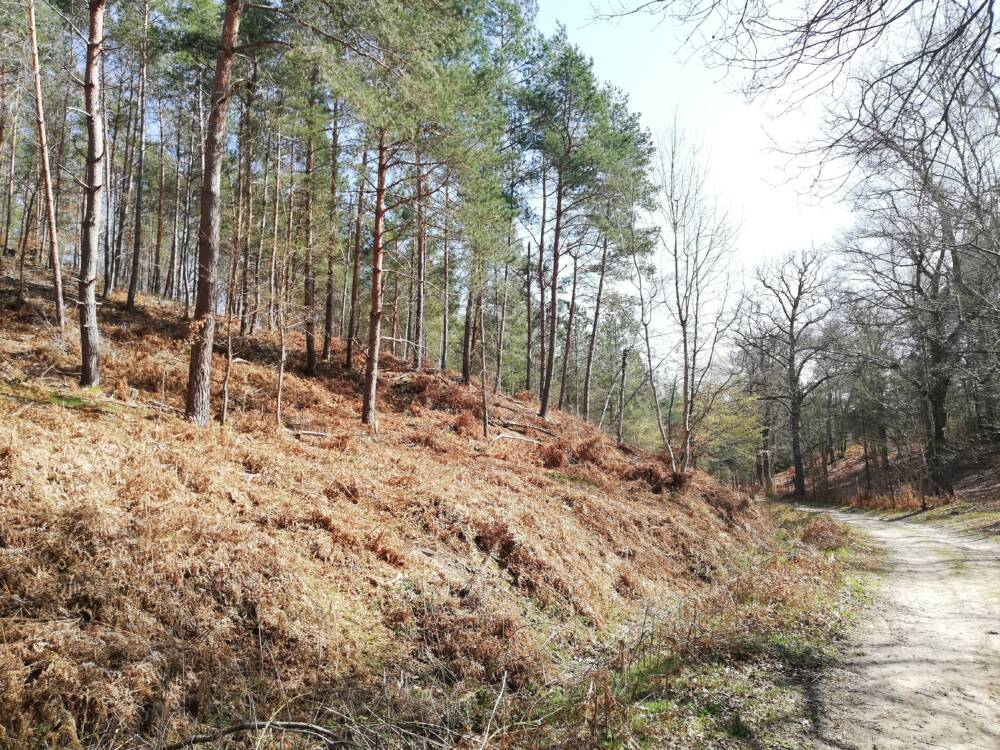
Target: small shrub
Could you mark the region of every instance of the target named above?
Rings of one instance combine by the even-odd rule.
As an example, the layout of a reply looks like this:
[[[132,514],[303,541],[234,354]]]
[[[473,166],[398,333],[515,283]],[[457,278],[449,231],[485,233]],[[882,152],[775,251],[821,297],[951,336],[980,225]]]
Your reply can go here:
[[[601,437],[593,437],[581,441],[574,446],[573,453],[578,460],[588,463],[600,466],[602,462],[603,455],[607,450],[607,446]]]
[[[844,546],[847,539],[847,531],[845,527],[835,521],[827,515],[823,514],[815,518],[803,529],[802,536],[803,542],[824,551],[830,551]]]
[[[460,435],[467,437],[474,437],[478,435],[481,428],[479,420],[469,411],[462,411],[457,417],[451,428]]]
[[[409,434],[408,439],[413,445],[427,448],[439,453],[446,451],[431,433],[419,431],[414,431]]]
[[[564,446],[560,443],[551,443],[538,446],[538,451],[541,458],[543,466],[550,469],[561,468],[567,464],[568,458]]]

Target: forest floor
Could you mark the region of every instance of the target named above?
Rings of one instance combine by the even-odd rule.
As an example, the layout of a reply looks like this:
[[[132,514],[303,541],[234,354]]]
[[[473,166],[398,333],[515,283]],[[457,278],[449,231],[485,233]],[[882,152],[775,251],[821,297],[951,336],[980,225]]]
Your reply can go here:
[[[882,583],[863,624],[855,630],[839,664],[825,671],[810,691],[818,747],[842,750],[885,750],[927,747],[954,750],[991,749],[1000,746],[1000,583],[1000,547],[993,541],[910,520],[834,511],[832,517],[870,537],[884,548]]]

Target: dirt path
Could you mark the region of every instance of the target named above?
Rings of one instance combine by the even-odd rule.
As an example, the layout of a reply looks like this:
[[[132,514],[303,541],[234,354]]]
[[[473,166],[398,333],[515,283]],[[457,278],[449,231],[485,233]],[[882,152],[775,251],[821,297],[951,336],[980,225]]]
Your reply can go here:
[[[1000,546],[992,542],[972,539],[935,527],[903,521],[888,521],[835,511],[834,517],[867,533],[883,545],[887,552],[887,569],[875,603],[852,638],[842,664],[826,673],[810,692],[815,706],[816,747],[854,750],[932,748],[955,750],[997,750],[1000,746]]]

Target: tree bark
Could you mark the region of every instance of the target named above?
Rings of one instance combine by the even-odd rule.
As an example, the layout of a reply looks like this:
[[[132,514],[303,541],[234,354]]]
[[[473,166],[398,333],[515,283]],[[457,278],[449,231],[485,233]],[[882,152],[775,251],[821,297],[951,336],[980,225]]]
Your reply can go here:
[[[278,257],[279,225],[281,188],[280,184],[281,166],[281,136],[279,131],[275,139],[275,194],[272,213],[272,243],[269,268],[268,293],[268,327],[273,329],[277,323],[276,301],[278,297]]]
[[[594,355],[599,325],[604,283],[606,272],[609,240],[606,234],[603,239],[602,254],[599,272],[591,334],[588,345],[583,388],[584,414],[584,419],[590,421],[590,395]]]
[[[544,255],[547,208],[547,172],[543,167],[542,178],[541,215],[537,265],[538,271],[539,309],[539,398],[544,387],[546,364],[546,322]]]
[[[140,275],[141,261],[144,180],[145,126],[145,93],[147,62],[147,44],[148,0],[143,1],[143,32],[140,50],[138,89],[138,121],[136,171],[136,199],[134,223],[132,263],[126,305],[126,310],[134,310]]]
[[[62,286],[61,269],[58,246],[58,236],[55,213],[55,206],[49,161],[44,115],[40,67],[34,9],[34,0],[28,0],[27,9],[36,106],[36,122],[39,138],[39,150],[41,158],[41,167],[45,192],[49,239],[49,257],[53,275],[53,294],[55,303],[56,323],[61,337],[65,326],[65,317]]]
[[[558,281],[561,231],[562,227],[563,199],[563,176],[561,172],[557,174],[556,195],[556,200],[553,235],[552,266],[550,282],[550,289],[548,346],[539,414],[543,419],[547,416],[550,398],[555,359],[555,347],[558,312]]]
[[[226,0],[214,80],[211,106],[204,149],[205,165],[203,173],[198,241],[198,269],[194,324],[192,328],[193,338],[186,398],[186,418],[202,427],[209,424],[211,372],[211,359],[215,328],[216,276],[219,246],[221,213],[221,172],[230,84],[235,49],[243,7],[243,0]]]
[[[578,276],[578,259],[574,254],[573,259],[573,272],[571,290],[571,297],[567,323],[567,327],[564,348],[558,403],[558,408],[563,410],[568,368],[572,343],[573,321],[574,323],[577,284]]]
[[[79,299],[78,306],[81,346],[81,370],[80,385],[95,386],[100,383],[100,341],[96,306],[97,256],[103,213],[104,169],[104,113],[101,105],[100,82],[100,62],[103,52],[105,0],[89,0],[89,30],[84,77],[85,108],[87,119],[87,141],[84,215],[81,227],[81,262],[78,290]]]
[[[505,262],[504,267],[503,282],[501,294],[501,299],[498,314],[499,318],[498,322],[496,356],[496,367],[494,383],[494,392],[499,394],[502,390],[502,370],[504,348],[506,321],[509,268],[509,263]],[[508,248],[513,240],[509,235]]]
[[[379,354],[380,348],[383,293],[382,295],[383,239],[386,183],[386,173],[388,169],[388,152],[385,129],[380,129],[378,133],[377,172],[377,182],[374,213],[371,304],[369,328],[368,353],[362,414],[362,422],[377,428],[376,405]]]
[[[310,131],[307,138],[306,149],[305,182],[305,209],[306,241],[304,291],[306,353],[306,374],[315,376],[317,365],[316,334],[316,314],[315,295],[316,279],[314,263],[313,190],[314,146],[313,130],[311,126],[312,110],[315,104],[314,94],[318,73],[314,70],[312,79],[309,106]]]
[[[324,332],[322,358],[327,362],[331,360],[331,354],[333,331],[334,297],[334,280],[335,258],[339,250],[338,201],[339,126],[339,104],[334,102],[331,144],[330,207],[330,238],[327,255],[326,297],[325,304]]]
[[[625,385],[628,351],[626,348],[622,353],[620,369],[620,384],[618,398],[618,413],[617,440],[620,445],[623,441],[624,431]]]
[[[361,243],[362,220],[364,209],[364,184],[367,177],[368,150],[362,136],[363,155],[358,180],[358,192],[357,209],[354,236],[354,245],[352,263],[351,295],[346,347],[345,364],[346,369],[353,370],[353,364],[355,340],[358,334],[359,314],[360,281]]]
[[[532,270],[531,259],[531,244],[529,240],[527,244],[527,255],[525,269],[525,287],[526,321],[527,330],[526,337],[526,350],[525,354],[526,358],[525,381],[524,389],[531,392],[532,384],[532,357],[533,335],[532,306],[532,287],[531,274]]]
[[[465,307],[465,319],[463,333],[462,366],[462,382],[468,384],[471,379],[472,336],[474,319],[473,310],[473,300],[471,274],[470,276]]]
[[[4,238],[3,253],[14,250],[10,244],[10,231],[11,233],[16,160],[20,106],[20,97],[15,104],[11,140],[11,149],[8,172]]]
[[[442,303],[442,335],[440,359],[440,369],[446,372],[448,364],[449,333],[450,323],[450,285],[448,219],[449,200],[447,180],[445,184],[443,215],[443,280]]]
[[[151,293],[159,295],[161,287],[161,271],[164,218],[165,170],[165,137],[162,104],[159,109],[159,159],[158,192],[157,225],[151,281]]]
[[[796,497],[805,497],[806,492],[805,485],[805,473],[801,441],[801,403],[799,398],[793,395],[790,405],[789,416],[790,435],[793,464],[793,492]]]
[[[426,239],[424,213],[424,186],[422,170],[422,160],[418,154],[416,161],[416,256],[414,329],[413,342],[413,366],[415,370],[419,370],[423,367],[424,359],[424,320]]]

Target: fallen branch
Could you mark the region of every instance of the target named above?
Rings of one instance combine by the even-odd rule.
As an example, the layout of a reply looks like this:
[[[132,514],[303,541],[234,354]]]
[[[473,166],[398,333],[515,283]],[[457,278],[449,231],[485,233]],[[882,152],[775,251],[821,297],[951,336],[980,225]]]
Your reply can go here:
[[[557,435],[552,431],[548,429],[525,423],[521,423],[502,420],[498,420],[497,423],[504,427],[521,432],[528,430],[534,430],[548,435],[554,437]]]
[[[212,742],[231,735],[246,732],[273,730],[289,733],[297,733],[323,741],[326,747],[346,747],[348,743],[340,739],[330,730],[320,726],[304,722],[284,721],[253,721],[236,724],[208,733],[195,735],[185,740],[168,745],[162,745],[160,750],[180,750],[200,744]]]
[[[154,408],[180,413],[182,411],[177,408],[158,400],[152,400],[146,403],[150,406]]]
[[[332,433],[318,431],[302,430],[295,430],[285,427],[285,431],[296,437],[310,436],[315,437],[329,437]]]
[[[541,441],[523,436],[519,435],[514,435],[506,433],[500,433],[492,439],[491,444],[501,439],[507,439],[532,443],[538,445],[544,445]]]

